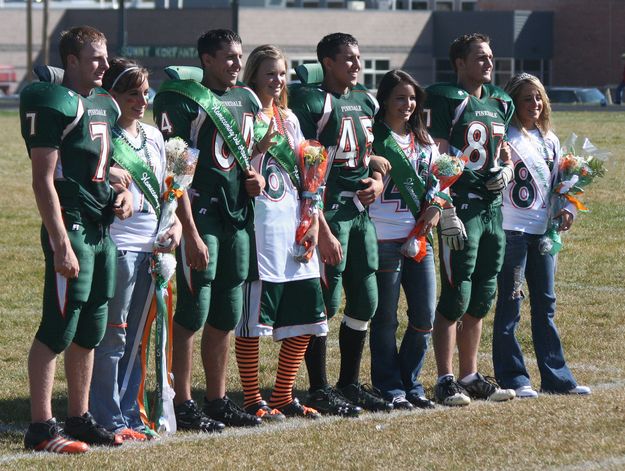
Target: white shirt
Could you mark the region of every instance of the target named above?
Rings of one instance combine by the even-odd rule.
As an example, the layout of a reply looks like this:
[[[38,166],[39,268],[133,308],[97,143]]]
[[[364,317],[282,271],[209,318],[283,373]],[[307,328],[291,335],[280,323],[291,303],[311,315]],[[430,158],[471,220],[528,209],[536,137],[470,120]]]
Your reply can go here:
[[[266,178],[266,186],[261,195],[256,197],[254,224],[259,274],[261,280],[272,282],[286,282],[320,277],[317,250],[308,263],[301,263],[295,260],[294,256],[296,248],[295,236],[300,216],[300,204],[299,195],[288,174],[267,152],[265,155],[255,157],[252,163],[257,171]],[[296,150],[304,139],[296,116],[289,111],[284,121],[285,130]],[[260,112],[260,117],[269,123],[269,118]]]
[[[508,132],[508,137],[512,151],[512,159],[515,171],[515,178],[504,191],[502,211],[503,215],[503,229],[517,231],[540,235],[544,234],[547,229],[551,214],[552,189],[557,176],[557,168],[560,151],[560,144],[556,135],[550,131],[544,135],[537,129],[524,132],[511,126]],[[537,172],[528,170],[528,166],[538,168],[547,168],[549,180],[548,193],[544,194],[534,176]]]
[[[375,225],[378,240],[402,240],[406,238],[414,227],[416,221],[388,173],[383,179],[384,189],[382,193],[369,207],[369,214]],[[415,170],[419,172],[419,161],[421,161],[421,174],[424,166],[428,169],[428,176],[434,162],[439,154],[437,146],[431,141],[430,145],[423,147],[414,142],[411,133],[403,137],[391,131],[392,136],[403,150]]]
[[[154,210],[136,184],[132,182],[129,187],[133,197],[133,214],[130,218],[123,220],[116,218],[110,227],[111,236],[119,250],[124,250],[146,252],[151,252],[156,235],[158,222]],[[164,183],[166,167],[166,160],[163,136],[158,129],[152,126],[141,123],[146,137],[146,148],[136,154],[148,163],[146,149],[149,156],[149,164],[156,177],[157,181],[161,182],[161,192],[164,191]],[[136,148],[141,146],[141,135],[135,137],[125,134],[132,145]]]

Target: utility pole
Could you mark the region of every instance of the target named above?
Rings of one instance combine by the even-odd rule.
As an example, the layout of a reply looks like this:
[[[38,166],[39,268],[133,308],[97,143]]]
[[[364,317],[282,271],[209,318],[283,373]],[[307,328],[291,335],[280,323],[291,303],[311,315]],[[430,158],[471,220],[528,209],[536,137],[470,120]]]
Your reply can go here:
[[[239,0],[232,0],[232,30],[237,33],[239,33],[238,28],[239,30]]]
[[[118,40],[118,51],[121,56],[125,55],[125,49],[127,45],[126,17],[125,0],[119,0],[119,16],[118,23],[119,27]]]
[[[43,0],[43,14],[42,37],[42,44],[43,62],[45,65],[49,65],[49,43],[48,39],[49,11],[49,0]]]
[[[27,59],[26,63],[27,67],[26,78],[29,84],[33,79],[33,75],[32,68],[33,70],[32,52],[33,48],[32,31],[32,0],[27,0]]]

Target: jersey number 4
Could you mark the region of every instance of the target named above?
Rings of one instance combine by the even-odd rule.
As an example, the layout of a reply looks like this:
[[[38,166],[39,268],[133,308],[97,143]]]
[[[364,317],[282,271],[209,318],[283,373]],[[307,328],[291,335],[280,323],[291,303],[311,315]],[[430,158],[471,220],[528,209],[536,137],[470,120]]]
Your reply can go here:
[[[339,139],[337,149],[334,158],[334,162],[338,164],[344,164],[345,167],[354,168],[358,167],[358,160],[360,153],[354,120],[352,117],[343,117],[339,134]],[[366,137],[366,146],[369,147],[373,144],[372,119],[364,116],[359,119],[363,132]],[[364,166],[368,166],[368,161],[366,161]]]

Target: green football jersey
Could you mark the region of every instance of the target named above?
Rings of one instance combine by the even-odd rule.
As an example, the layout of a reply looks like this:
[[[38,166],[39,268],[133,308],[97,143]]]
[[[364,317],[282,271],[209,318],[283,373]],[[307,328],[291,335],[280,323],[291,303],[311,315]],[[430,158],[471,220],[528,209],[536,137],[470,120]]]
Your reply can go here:
[[[379,107],[376,99],[364,89],[352,90],[342,96],[325,91],[317,85],[291,87],[290,93],[290,107],[298,118],[305,138],[317,140],[326,147],[332,165],[327,178],[326,192],[330,195],[336,195],[342,191],[357,191],[364,186],[359,182],[369,175],[369,162],[373,141],[373,118]]]
[[[77,209],[95,221],[99,222],[106,207],[110,213],[110,205],[114,195],[109,183],[110,158],[112,153],[111,130],[118,118],[120,113],[118,106],[111,96],[103,89],[94,89],[89,96],[85,97],[63,86],[51,83],[37,82],[25,87],[20,96],[20,109],[21,131],[29,153],[34,148],[54,148],[59,150],[60,158],[56,168],[54,178],[61,205],[65,209]]]
[[[251,212],[251,199],[245,191],[243,173],[211,119],[197,102],[180,94],[170,91],[157,93],[154,102],[154,119],[166,139],[172,137],[179,137],[200,151],[192,186],[201,195],[217,199],[223,214],[238,228],[243,228]],[[250,151],[253,144],[253,133],[255,118],[260,109],[260,103],[251,89],[243,86],[235,86],[224,92],[212,91],[228,109],[238,124],[243,138]]]
[[[430,135],[434,138],[447,140],[450,145],[449,153],[461,153],[469,158],[462,176],[452,187],[453,192],[460,195],[465,195],[470,192],[488,199],[493,199],[494,194],[486,189],[483,183],[494,176],[489,170],[494,167],[498,147],[504,138],[510,120],[514,113],[513,101],[504,91],[490,84],[482,85],[482,98],[477,98],[455,84],[436,84],[426,88],[427,99],[424,107]]]

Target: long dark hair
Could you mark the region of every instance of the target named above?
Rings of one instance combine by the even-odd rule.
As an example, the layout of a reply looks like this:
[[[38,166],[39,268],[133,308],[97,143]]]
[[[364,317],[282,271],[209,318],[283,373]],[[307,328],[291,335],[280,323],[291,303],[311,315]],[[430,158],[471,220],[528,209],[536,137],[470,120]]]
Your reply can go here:
[[[421,145],[425,146],[430,144],[431,140],[427,132],[426,126],[422,115],[423,111],[423,106],[426,96],[425,92],[419,85],[414,78],[404,71],[399,69],[395,69],[386,73],[380,82],[377,93],[377,99],[381,108],[375,117],[375,121],[384,122],[386,111],[386,102],[390,96],[394,88],[401,83],[406,83],[414,88],[416,100],[416,108],[408,120],[407,125],[409,131],[413,133],[417,142]]]

